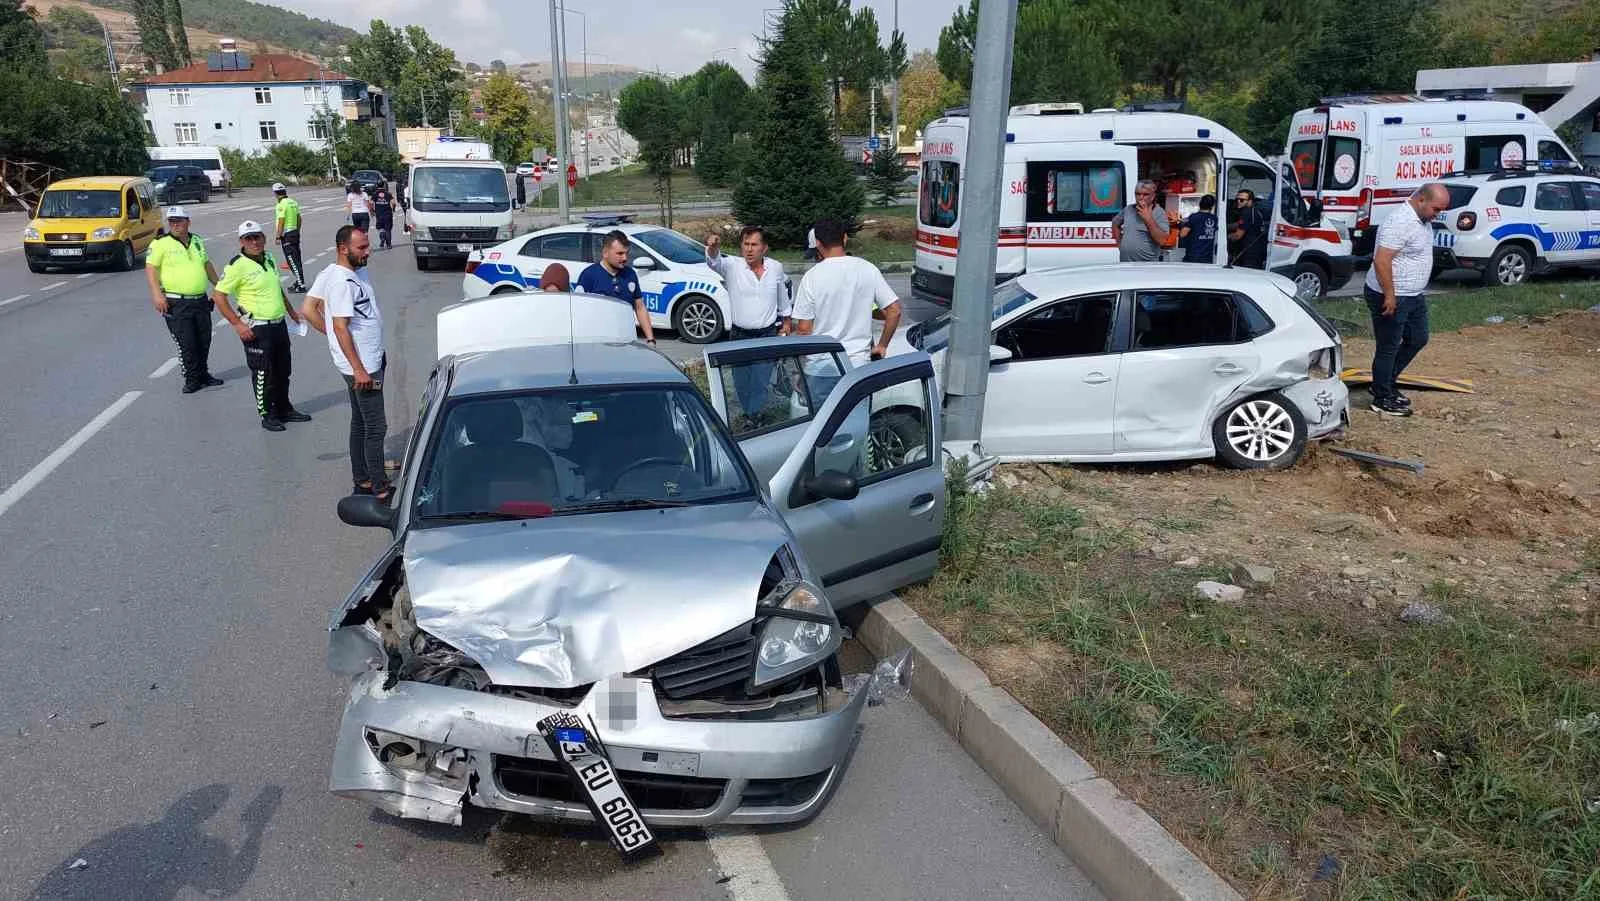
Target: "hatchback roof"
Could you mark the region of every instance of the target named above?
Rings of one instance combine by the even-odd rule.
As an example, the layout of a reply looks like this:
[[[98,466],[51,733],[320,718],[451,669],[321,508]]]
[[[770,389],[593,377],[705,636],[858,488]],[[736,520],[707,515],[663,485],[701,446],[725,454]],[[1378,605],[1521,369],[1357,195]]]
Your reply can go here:
[[[571,386],[575,374],[578,385],[623,386],[641,384],[689,385],[689,378],[665,356],[637,342],[581,342],[541,344],[463,354],[454,359],[454,374],[449,393],[451,397],[514,390],[547,389]]]
[[[60,180],[50,185],[48,190],[59,189],[124,189],[137,183],[147,181],[143,176],[83,176]]]

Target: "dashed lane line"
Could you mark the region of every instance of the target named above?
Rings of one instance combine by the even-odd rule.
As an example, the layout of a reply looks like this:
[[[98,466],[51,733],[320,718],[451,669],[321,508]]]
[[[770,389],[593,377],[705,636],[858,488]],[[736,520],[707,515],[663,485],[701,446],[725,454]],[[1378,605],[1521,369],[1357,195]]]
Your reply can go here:
[[[789,901],[789,897],[781,880],[761,845],[759,836],[751,832],[726,829],[712,829],[707,831],[707,843],[718,868],[726,880],[725,887],[733,901]]]
[[[32,295],[26,294],[21,294],[6,299],[0,302],[0,308],[25,299]]]
[[[0,495],[0,516],[4,515],[11,507],[41,483],[58,467],[124,410],[142,395],[143,391],[129,391],[109,406],[38,464],[31,469]]]
[[[165,376],[178,366],[180,360],[176,357],[171,357],[149,375],[150,380],[159,379]]]
[[[60,281],[45,286],[40,289],[41,292],[49,291],[62,286],[66,284],[66,281]]]

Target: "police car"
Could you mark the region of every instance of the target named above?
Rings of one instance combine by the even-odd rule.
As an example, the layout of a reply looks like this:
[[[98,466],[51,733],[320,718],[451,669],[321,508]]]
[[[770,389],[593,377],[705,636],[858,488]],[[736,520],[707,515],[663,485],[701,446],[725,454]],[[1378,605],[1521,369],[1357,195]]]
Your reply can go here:
[[[727,293],[721,278],[706,265],[704,245],[679,232],[658,226],[632,223],[629,216],[584,216],[584,222],[547,228],[471,253],[466,264],[463,289],[465,299],[536,289],[542,273],[552,262],[565,266],[574,284],[585,267],[600,260],[604,235],[616,229],[629,236],[632,267],[639,273],[640,289],[654,328],[672,328],[684,342],[698,344],[711,343],[722,335],[730,319]]]
[[[1543,167],[1454,174],[1442,178],[1450,190],[1451,204],[1434,222],[1435,273],[1460,268],[1478,271],[1488,287],[1520,284],[1532,273],[1563,266],[1600,263],[1600,178],[1585,176],[1578,168]]]

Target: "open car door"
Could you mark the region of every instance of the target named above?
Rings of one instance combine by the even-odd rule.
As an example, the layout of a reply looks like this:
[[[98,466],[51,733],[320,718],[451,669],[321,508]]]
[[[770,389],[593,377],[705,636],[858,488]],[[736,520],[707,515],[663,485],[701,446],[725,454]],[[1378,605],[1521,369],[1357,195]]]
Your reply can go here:
[[[848,359],[837,339],[825,336],[799,336],[750,339],[712,344],[703,353],[708,378],[707,393],[717,414],[721,417],[760,479],[769,480],[796,447],[803,431],[826,396],[828,388],[839,381],[849,369]]]
[[[851,371],[832,388],[769,483],[772,499],[790,525],[831,602],[838,608],[872,598],[905,584],[931,576],[937,566],[945,501],[938,399],[931,358],[921,351],[888,358]]]

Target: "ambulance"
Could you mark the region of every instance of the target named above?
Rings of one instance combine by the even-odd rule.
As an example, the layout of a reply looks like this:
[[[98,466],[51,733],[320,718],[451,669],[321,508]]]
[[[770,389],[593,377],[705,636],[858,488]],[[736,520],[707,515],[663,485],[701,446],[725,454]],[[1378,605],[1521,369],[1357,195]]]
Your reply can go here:
[[[1214,263],[1229,264],[1226,224],[1231,203],[1239,190],[1247,188],[1271,210],[1267,269],[1294,278],[1303,296],[1318,297],[1350,280],[1353,260],[1349,239],[1341,230],[1321,222],[1320,211],[1304,197],[1286,163],[1278,174],[1238,136],[1212,120],[1177,112],[1097,110],[1083,113],[1077,104],[1032,104],[1010,108],[1006,129],[995,280],[1001,282],[1027,271],[1118,262],[1120,253],[1112,234],[1112,219],[1133,199],[1136,182],[1150,178],[1165,192],[1165,207],[1187,219],[1207,193],[1216,196],[1219,231]],[[912,294],[938,304],[950,303],[961,230],[960,208],[969,121],[965,111],[951,111],[924,128]],[[1178,266],[1184,251],[1175,247],[1162,255]]]
[[[1540,116],[1520,104],[1500,101],[1427,98],[1411,95],[1365,95],[1327,99],[1317,107],[1301,110],[1292,117],[1285,149],[1303,193],[1321,201],[1327,220],[1349,231],[1357,257],[1370,256],[1378,224],[1421,185],[1452,173],[1522,170],[1530,162],[1565,164],[1575,159],[1568,148]]]

